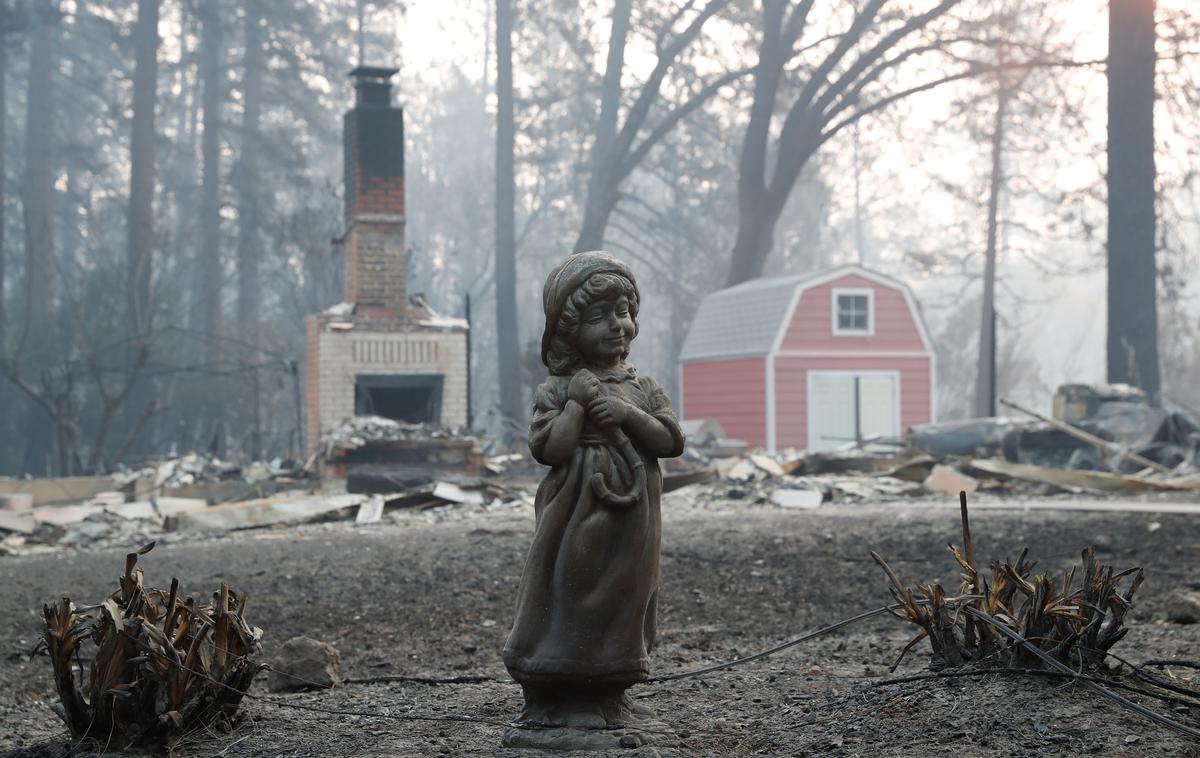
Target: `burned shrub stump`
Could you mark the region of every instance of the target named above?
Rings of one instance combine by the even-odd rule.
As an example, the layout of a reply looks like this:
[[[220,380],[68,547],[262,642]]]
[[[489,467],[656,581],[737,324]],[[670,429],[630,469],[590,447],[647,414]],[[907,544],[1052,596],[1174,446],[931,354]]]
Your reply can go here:
[[[917,584],[911,589],[874,550],[870,554],[886,574],[890,592],[901,610],[892,614],[918,626],[921,632],[904,648],[892,667],[893,672],[910,649],[926,638],[930,642],[932,657],[930,667],[935,670],[972,664],[1016,668],[1042,668],[1046,664],[1029,646],[1083,674],[1103,669],[1109,650],[1129,632],[1124,621],[1144,577],[1140,567],[1119,572],[1098,562],[1093,546],[1083,550],[1079,582],[1073,566],[1059,580],[1047,574],[1034,574],[1036,562],[1028,562],[1028,548],[1022,550],[1015,562],[992,561],[988,577],[977,568],[965,494],[960,493],[963,550],[950,543],[949,549],[962,571],[962,582],[953,596],[939,584]],[[979,613],[1007,627],[1025,642],[1019,642],[981,618]],[[1124,592],[1120,588],[1127,577],[1132,577]]]
[[[62,710],[58,712],[76,739],[89,739],[114,747],[164,747],[195,729],[230,724],[236,719],[239,704],[255,675],[265,667],[253,657],[260,651],[261,630],[248,625],[243,616],[248,598],[223,583],[210,602],[202,604],[196,595],[181,599],[178,580],[173,578],[169,591],[145,587],[138,559],[155,545],[151,543],[128,556],[117,590],[99,605],[78,608],[68,597],[43,608],[44,630],[40,644],[50,657]],[[85,681],[83,648],[90,640],[94,648]]]

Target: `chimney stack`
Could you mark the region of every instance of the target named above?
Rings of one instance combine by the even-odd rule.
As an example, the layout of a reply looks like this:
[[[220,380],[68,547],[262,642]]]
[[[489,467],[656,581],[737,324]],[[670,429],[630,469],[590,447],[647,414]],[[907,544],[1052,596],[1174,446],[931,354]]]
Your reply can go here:
[[[356,105],[344,115],[345,233],[343,238],[345,265],[345,300],[356,304],[364,315],[372,313],[384,318],[402,318],[406,310],[406,277],[403,110],[391,104],[391,79],[398,69],[360,66],[349,73],[355,79]]]

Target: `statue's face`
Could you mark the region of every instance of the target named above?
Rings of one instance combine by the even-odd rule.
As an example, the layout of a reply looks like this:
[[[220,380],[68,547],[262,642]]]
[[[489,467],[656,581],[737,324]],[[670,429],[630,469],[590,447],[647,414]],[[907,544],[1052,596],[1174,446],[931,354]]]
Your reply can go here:
[[[604,300],[591,303],[584,311],[578,331],[578,348],[587,365],[615,366],[628,351],[634,332],[634,324],[627,297],[621,296],[614,300]]]

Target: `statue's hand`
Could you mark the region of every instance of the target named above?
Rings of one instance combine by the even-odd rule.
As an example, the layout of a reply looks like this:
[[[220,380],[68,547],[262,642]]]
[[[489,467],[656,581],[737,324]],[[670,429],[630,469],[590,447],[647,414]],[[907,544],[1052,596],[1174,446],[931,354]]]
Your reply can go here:
[[[568,398],[574,400],[586,408],[594,399],[600,395],[600,382],[589,369],[580,369],[572,378],[568,387]]]
[[[623,400],[615,396],[609,395],[601,395],[592,400],[588,407],[589,414],[593,421],[603,429],[607,430],[621,426],[627,419],[631,411],[631,406]]]

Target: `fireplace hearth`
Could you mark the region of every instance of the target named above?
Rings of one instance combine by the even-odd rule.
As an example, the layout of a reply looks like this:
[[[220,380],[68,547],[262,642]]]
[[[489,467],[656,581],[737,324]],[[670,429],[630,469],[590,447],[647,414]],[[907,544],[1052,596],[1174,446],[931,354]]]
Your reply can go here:
[[[467,322],[436,315],[419,295],[408,299],[407,265],[408,253],[405,242],[404,145],[403,109],[392,104],[391,83],[395,69],[360,66],[351,72],[357,94],[355,104],[344,116],[346,229],[338,241],[344,254],[344,301],[306,318],[306,446],[311,453],[318,449],[322,436],[352,417],[370,415],[437,427],[460,428],[468,425]]]

